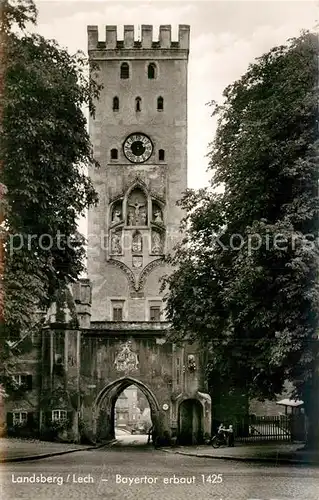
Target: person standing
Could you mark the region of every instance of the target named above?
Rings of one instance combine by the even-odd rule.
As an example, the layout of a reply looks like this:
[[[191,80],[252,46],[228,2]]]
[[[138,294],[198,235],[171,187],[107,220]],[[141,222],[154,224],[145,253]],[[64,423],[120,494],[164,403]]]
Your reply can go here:
[[[149,429],[148,434],[148,439],[147,444],[150,444],[151,438],[153,431],[153,427],[152,425]]]
[[[229,448],[230,447],[234,447],[234,433],[233,426],[231,425],[229,425],[229,428],[227,430],[228,439],[227,439]]]

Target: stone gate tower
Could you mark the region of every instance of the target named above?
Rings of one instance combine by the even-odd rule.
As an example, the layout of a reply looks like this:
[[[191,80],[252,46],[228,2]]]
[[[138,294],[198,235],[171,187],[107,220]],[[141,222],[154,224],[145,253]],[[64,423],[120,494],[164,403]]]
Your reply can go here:
[[[171,42],[171,26],[160,26],[159,41],[152,42],[152,26],[142,24],[140,41],[134,41],[134,26],[124,26],[124,41],[117,40],[116,26],[106,26],[106,42],[99,42],[97,28],[88,27],[90,60],[99,63],[99,81],[104,86],[97,106],[96,119],[91,121],[90,131],[96,157],[102,168],[89,172],[99,195],[100,202],[98,208],[89,214],[89,241],[88,272],[93,284],[92,320],[108,321],[147,321],[165,319],[159,289],[159,278],[167,271],[162,264],[162,257],[178,241],[181,212],[176,203],[187,186],[187,74],[190,26],[179,25],[179,42]]]
[[[160,288],[160,278],[170,270],[163,263],[164,255],[171,250],[180,238],[179,227],[182,215],[181,209],[175,205],[187,187],[187,78],[190,28],[186,25],[179,25],[178,41],[171,41],[171,26],[159,26],[159,41],[153,41],[153,28],[149,25],[141,25],[141,40],[135,41],[133,26],[124,26],[124,40],[118,40],[116,26],[106,26],[104,40],[99,42],[97,26],[88,26],[88,49],[92,75],[103,87],[96,108],[95,118],[90,120],[90,135],[100,168],[91,170],[89,174],[99,195],[99,205],[89,212],[88,263],[88,276],[92,283],[91,325],[86,333],[82,333],[81,352],[90,352],[90,360],[81,354],[81,382],[84,392],[91,394],[94,408],[93,433],[97,436],[111,437],[114,427],[114,405],[120,392],[134,382],[149,399],[153,421],[161,434],[174,434],[178,427],[179,407],[187,399],[182,411],[186,419],[184,426],[196,433],[210,432],[210,398],[198,390],[202,387],[202,377],[199,369],[200,361],[194,350],[178,349],[165,340],[169,326],[166,320]],[[89,421],[92,411],[87,402],[87,407],[82,410],[84,420]]]

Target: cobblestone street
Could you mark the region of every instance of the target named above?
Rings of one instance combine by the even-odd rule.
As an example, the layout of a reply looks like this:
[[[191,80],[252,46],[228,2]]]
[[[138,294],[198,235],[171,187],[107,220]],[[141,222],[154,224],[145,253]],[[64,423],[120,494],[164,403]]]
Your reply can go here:
[[[284,466],[253,464],[193,457],[171,454],[141,446],[130,447],[123,445],[91,451],[82,451],[69,455],[59,456],[32,462],[2,464],[0,468],[1,480],[1,499],[6,500],[51,500],[99,499],[122,500],[160,500],[165,498],[169,500],[205,499],[226,500],[318,500],[319,468],[304,466]],[[18,484],[19,477],[38,478],[42,482]],[[55,477],[55,482],[48,483],[50,477]]]

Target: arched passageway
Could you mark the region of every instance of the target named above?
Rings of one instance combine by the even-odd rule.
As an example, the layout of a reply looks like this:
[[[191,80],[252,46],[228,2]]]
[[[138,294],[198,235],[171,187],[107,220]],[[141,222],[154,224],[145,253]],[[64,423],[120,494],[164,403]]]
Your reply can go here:
[[[132,445],[144,445],[150,443],[150,432],[152,429],[152,423],[149,403],[146,397],[138,387],[134,385],[130,385],[128,388],[121,392],[115,404],[114,413],[114,417],[115,437],[119,444],[123,446]]]
[[[183,445],[187,445],[200,444],[203,439],[203,407],[200,401],[193,399],[186,399],[180,403],[179,408],[178,417],[179,439],[179,443]]]
[[[94,407],[95,425],[95,433],[97,441],[103,441],[113,439],[115,438],[115,413],[116,415],[115,409],[116,403],[121,393],[131,386],[134,386],[142,392],[146,399],[149,405],[151,422],[154,428],[159,428],[159,405],[155,396],[151,390],[143,383],[130,377],[124,377],[107,385],[99,394],[96,399]]]

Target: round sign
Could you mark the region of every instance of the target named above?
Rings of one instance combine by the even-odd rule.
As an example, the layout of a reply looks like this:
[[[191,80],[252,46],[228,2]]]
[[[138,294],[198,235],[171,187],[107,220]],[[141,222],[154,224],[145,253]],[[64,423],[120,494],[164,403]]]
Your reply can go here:
[[[168,410],[169,407],[168,404],[164,403],[166,404],[163,404],[162,408],[164,409],[162,410],[166,410],[164,411]]]

